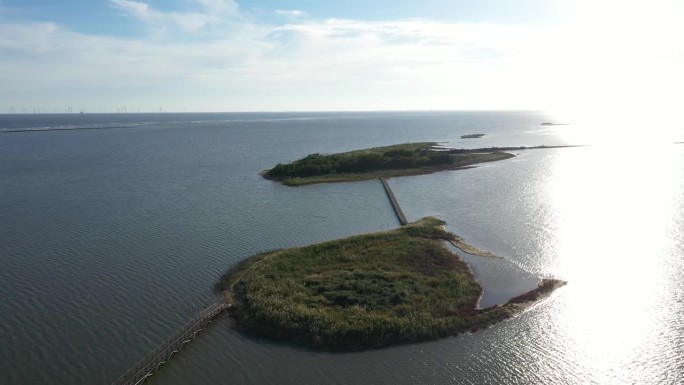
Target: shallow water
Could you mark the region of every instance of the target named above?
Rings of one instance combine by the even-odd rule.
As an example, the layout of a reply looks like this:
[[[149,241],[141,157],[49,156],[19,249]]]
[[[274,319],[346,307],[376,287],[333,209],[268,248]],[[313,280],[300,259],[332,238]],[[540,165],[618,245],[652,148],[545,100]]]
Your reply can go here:
[[[107,383],[115,379],[211,299],[211,286],[222,272],[236,262],[254,253],[399,226],[378,181],[288,188],[258,177],[259,170],[318,151],[324,153],[413,141],[444,141],[460,146],[567,144],[571,125],[539,130],[549,116],[529,113],[376,113],[368,114],[239,114],[112,116],[0,116],[0,128],[40,128],[48,131],[0,133],[0,356],[0,384]],[[448,228],[475,245],[505,258],[472,265],[491,289],[482,300],[495,302],[539,277],[554,276],[570,283],[518,317],[476,333],[433,342],[351,354],[319,353],[248,337],[231,329],[228,317],[221,317],[152,377],[149,383],[323,384],[572,383],[681,383],[684,376],[684,146],[664,145],[652,148],[592,147],[521,151],[516,158],[467,170],[391,179],[390,184],[410,221],[431,214],[446,220]],[[460,140],[460,134],[486,132],[483,139]],[[103,129],[62,130],[97,125]],[[122,118],[128,128],[112,128]]]

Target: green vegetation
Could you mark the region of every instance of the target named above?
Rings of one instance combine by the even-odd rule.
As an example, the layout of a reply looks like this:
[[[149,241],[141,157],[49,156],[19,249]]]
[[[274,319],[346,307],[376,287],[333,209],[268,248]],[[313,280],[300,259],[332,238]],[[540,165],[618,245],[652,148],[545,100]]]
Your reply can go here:
[[[341,182],[354,181],[386,177],[423,174],[443,170],[462,168],[478,163],[495,161],[510,158],[512,154],[496,151],[488,151],[457,153],[447,150],[438,150],[434,148],[437,143],[428,142],[403,144],[360,150],[336,154],[324,155],[315,153],[288,164],[279,164],[269,170],[264,171],[262,175],[266,178],[279,181],[284,184],[293,186],[317,183]]]
[[[256,336],[288,341],[318,349],[345,351],[383,347],[393,344],[434,339],[484,327],[512,315],[524,302],[481,310],[476,308],[482,289],[475,280],[466,264],[444,246],[442,240],[450,240],[455,236],[443,229],[444,221],[429,217],[396,230],[357,236],[304,247],[259,254],[242,262],[222,277],[216,288],[226,294],[234,305],[232,311],[238,325],[245,331]]]
[[[472,139],[481,138],[486,134],[479,133],[477,134],[471,134],[463,135],[459,138],[464,139]]]

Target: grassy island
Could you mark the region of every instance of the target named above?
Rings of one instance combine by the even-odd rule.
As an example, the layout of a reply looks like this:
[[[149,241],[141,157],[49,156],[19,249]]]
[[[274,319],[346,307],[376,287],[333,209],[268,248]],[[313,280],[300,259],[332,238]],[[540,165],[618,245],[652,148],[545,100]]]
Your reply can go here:
[[[363,235],[302,247],[259,254],[245,260],[224,275],[216,286],[217,290],[222,291],[233,305],[232,313],[239,328],[252,335],[291,342],[317,349],[336,351],[349,351],[378,348],[401,343],[430,340],[482,328],[509,317],[560,285],[560,281],[544,280],[538,289],[511,300],[508,304],[480,310],[477,305],[482,290],[466,264],[444,246],[444,241],[453,240],[455,236],[445,230],[443,221],[429,217],[395,230]]]
[[[462,150],[436,149],[437,143],[428,142],[402,144],[352,151],[343,153],[324,155],[315,153],[288,164],[279,164],[268,170],[263,171],[262,175],[268,179],[279,181],[287,185],[294,186],[318,183],[343,182],[373,179],[381,177],[388,177],[425,174],[443,170],[458,169],[480,163],[506,159],[515,156],[495,148],[490,149]]]

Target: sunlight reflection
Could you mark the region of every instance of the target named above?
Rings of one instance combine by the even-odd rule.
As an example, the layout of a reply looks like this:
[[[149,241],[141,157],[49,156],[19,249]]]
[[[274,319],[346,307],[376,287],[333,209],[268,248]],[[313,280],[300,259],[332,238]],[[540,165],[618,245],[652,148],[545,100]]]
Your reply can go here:
[[[663,296],[663,291],[673,290],[663,282],[667,272],[662,259],[675,245],[669,237],[669,231],[675,219],[678,199],[681,195],[683,163],[681,153],[676,145],[635,144],[625,140],[620,146],[605,144],[574,149],[559,156],[548,187],[556,215],[556,234],[555,245],[559,256],[555,275],[569,281],[563,313],[555,319],[569,340],[567,345],[573,347],[576,361],[585,363],[588,370],[613,378],[621,376],[620,368],[625,369],[631,359],[641,347],[648,346],[648,339],[655,333],[660,308],[654,300]]]
[[[645,146],[670,144],[680,141],[684,141],[684,131],[681,127],[684,123],[681,118],[673,111],[644,110],[640,111],[617,111],[613,114],[606,110],[596,111],[587,110],[581,111],[558,111],[551,113],[554,121],[564,124],[552,127],[566,143],[578,145],[626,146]]]

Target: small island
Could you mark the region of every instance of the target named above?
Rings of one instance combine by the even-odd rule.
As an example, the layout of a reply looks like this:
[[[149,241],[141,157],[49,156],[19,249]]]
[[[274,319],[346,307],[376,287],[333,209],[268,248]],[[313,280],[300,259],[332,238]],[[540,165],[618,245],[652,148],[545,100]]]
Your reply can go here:
[[[438,171],[461,169],[480,163],[497,161],[514,157],[514,155],[502,151],[515,148],[500,149],[496,148],[463,150],[436,148],[437,143],[431,142],[419,142],[386,146],[327,155],[316,153],[287,164],[278,164],[274,167],[261,173],[263,177],[280,182],[289,186],[296,186],[319,183],[345,182],[401,176],[426,174]]]
[[[486,135],[482,133],[477,133],[479,134],[471,134],[461,135],[460,138],[463,139],[474,139],[481,138]]]
[[[495,307],[480,310],[477,305],[483,289],[476,281],[467,264],[445,247],[444,242],[457,238],[443,228],[446,223],[430,216],[398,229],[346,238],[313,245],[258,254],[241,262],[223,276],[215,288],[224,294],[232,305],[231,312],[239,328],[251,335],[285,341],[316,349],[332,351],[356,351],[412,342],[432,340],[482,328],[510,317],[565,283],[557,280],[542,280],[538,288]]]

